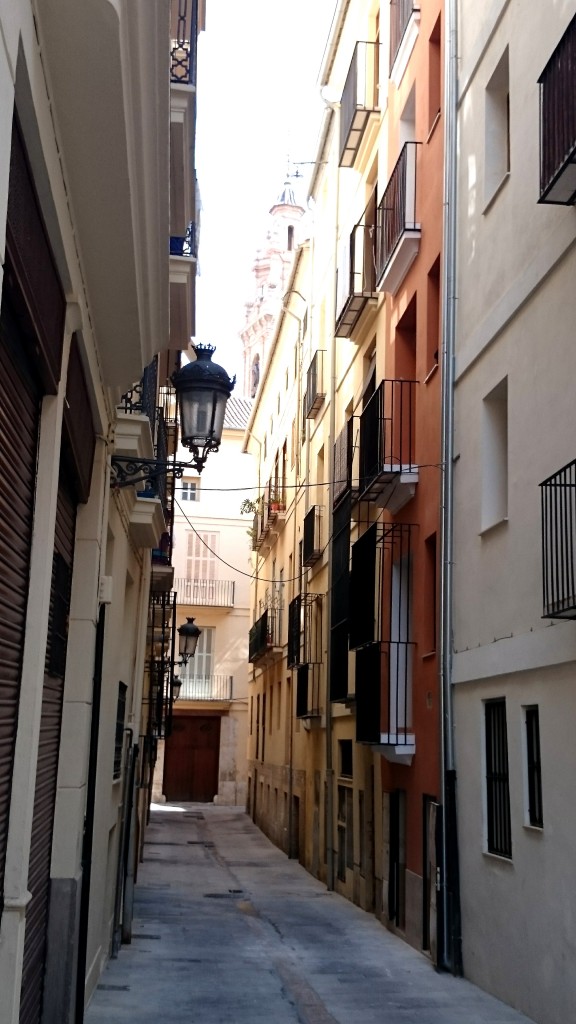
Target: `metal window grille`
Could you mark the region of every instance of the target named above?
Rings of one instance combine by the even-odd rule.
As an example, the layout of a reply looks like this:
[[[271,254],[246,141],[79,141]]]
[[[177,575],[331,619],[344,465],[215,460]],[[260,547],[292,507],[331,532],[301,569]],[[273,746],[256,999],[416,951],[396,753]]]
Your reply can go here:
[[[487,837],[488,851],[503,857],[512,858],[512,845],[510,811],[506,709],[505,699],[486,701],[485,708],[486,772],[487,800]]]
[[[119,779],[121,775],[124,738],[124,730],[126,709],[127,689],[127,685],[120,681],[118,685],[118,693],[114,751],[113,774],[113,779]]]
[[[539,711],[538,706],[526,707],[525,715],[528,788],[528,812],[530,825],[543,828],[543,821],[542,787],[539,722]]]
[[[576,619],[576,459],[541,483],[542,549],[543,603],[543,617]]]

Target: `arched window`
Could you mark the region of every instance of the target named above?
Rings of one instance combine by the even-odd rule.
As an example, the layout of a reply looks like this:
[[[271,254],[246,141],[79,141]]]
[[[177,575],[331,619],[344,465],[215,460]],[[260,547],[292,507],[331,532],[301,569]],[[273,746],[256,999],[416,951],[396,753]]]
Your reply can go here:
[[[292,251],[294,247],[294,226],[289,224],[288,229],[288,242],[287,247],[288,251]]]
[[[255,397],[259,381],[260,365],[260,358],[258,354],[254,358],[252,364],[251,387],[250,391],[250,395],[253,399]]]

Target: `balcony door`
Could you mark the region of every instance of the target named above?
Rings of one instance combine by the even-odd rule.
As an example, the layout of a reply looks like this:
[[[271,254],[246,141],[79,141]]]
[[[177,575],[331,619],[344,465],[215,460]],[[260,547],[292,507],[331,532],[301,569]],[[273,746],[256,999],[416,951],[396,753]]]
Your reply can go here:
[[[212,699],[213,695],[215,635],[215,627],[201,627],[201,632],[194,657],[190,659],[182,678],[183,683],[181,697],[188,700],[201,700]]]
[[[199,605],[214,603],[216,590],[215,583],[217,576],[217,557],[219,536],[218,532],[202,532],[190,531],[187,535],[187,557],[186,566],[187,592],[187,603]]]

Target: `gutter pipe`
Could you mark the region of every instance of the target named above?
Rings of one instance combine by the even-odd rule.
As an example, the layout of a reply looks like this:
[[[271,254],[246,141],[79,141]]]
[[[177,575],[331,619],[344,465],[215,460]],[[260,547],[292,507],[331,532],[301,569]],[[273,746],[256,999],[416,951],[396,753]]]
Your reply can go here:
[[[454,403],[456,294],[457,201],[457,135],[458,73],[457,0],[445,0],[446,48],[444,90],[445,97],[444,156],[444,229],[442,311],[443,334],[442,357],[442,476],[441,499],[440,664],[442,787],[440,898],[442,913],[441,941],[439,951],[439,966],[458,974],[462,974],[462,966],[456,816],[456,776],[453,731],[454,727],[452,696],[453,516]]]

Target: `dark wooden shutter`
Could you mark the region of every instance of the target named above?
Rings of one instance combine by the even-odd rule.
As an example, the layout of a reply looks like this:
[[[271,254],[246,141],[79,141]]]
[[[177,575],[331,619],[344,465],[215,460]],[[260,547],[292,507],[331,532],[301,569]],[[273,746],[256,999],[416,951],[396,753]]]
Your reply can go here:
[[[28,884],[32,899],[27,909],[20,1014],[20,1024],[38,1024],[41,1016],[50,888],[50,867],[61,727],[68,623],[76,514],[75,484],[61,469],[57,508],[47,649],[44,681]]]
[[[21,360],[18,331],[5,298],[0,313],[0,902],[4,891],[4,875],[14,753],[17,727],[22,661],[29,583],[29,567],[35,487],[40,400],[39,390]]]

